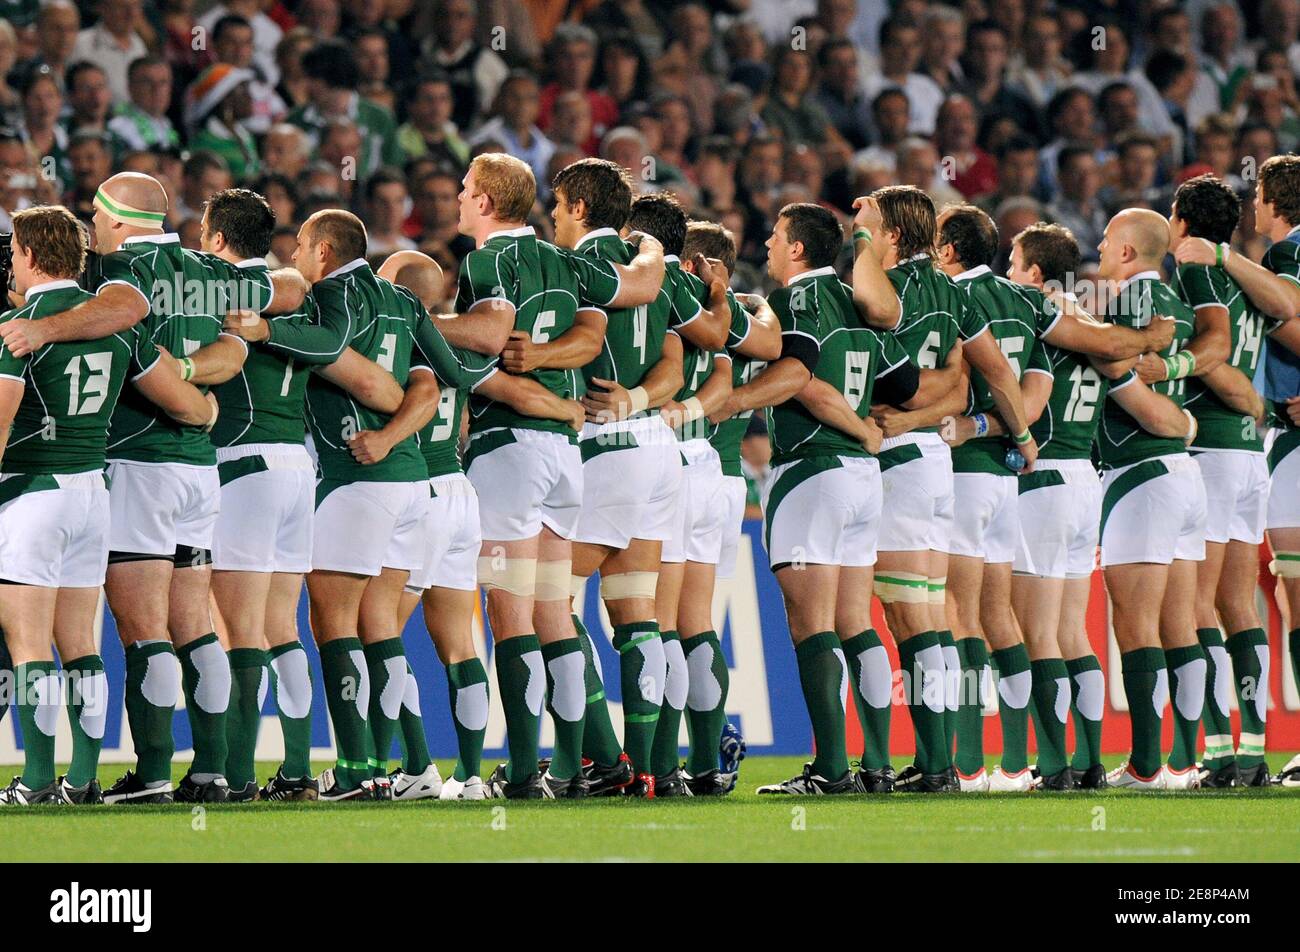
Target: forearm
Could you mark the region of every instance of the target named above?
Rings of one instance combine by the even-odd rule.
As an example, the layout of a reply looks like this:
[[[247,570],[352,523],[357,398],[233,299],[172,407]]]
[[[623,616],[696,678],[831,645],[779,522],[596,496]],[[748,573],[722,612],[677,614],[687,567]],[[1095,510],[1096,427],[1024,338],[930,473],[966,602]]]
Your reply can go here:
[[[192,372],[188,378],[192,383],[198,386],[221,384],[233,378],[241,371],[248,354],[248,346],[244,341],[224,334],[218,341],[200,349],[188,358],[192,365]]]
[[[1300,286],[1277,275],[1242,254],[1230,253],[1226,265],[1227,273],[1237,281],[1254,306],[1275,320],[1288,320],[1300,314]]]
[[[1089,359],[1094,369],[1103,376],[1110,380],[1118,380],[1128,374],[1136,365],[1138,361],[1137,356],[1118,360],[1105,360],[1093,357]]]
[[[860,443],[868,437],[868,428],[866,423],[848,404],[843,395],[828,383],[814,376],[808,383],[794,398],[822,423],[848,435]]]
[[[299,271],[293,268],[283,268],[269,273],[273,291],[271,300],[264,313],[275,314],[288,314],[301,307],[310,288],[308,283]]]
[[[396,413],[406,397],[406,393],[391,374],[351,348],[346,348],[335,362],[326,366],[314,368],[317,375],[346,391],[369,409],[388,414]]]
[[[394,446],[415,433],[428,424],[436,412],[440,396],[440,387],[433,373],[421,371],[411,375],[403,398],[397,410],[381,430],[389,444]]]
[[[303,365],[322,366],[336,363],[347,347],[351,336],[352,319],[348,317],[338,322],[317,324],[294,320],[267,321],[267,336],[265,343],[268,348]]]
[[[575,324],[574,326],[554,340],[533,345],[536,355],[536,368],[559,369],[571,369],[584,367],[599,355],[603,342],[603,328]]]
[[[728,403],[736,413],[778,405],[792,398],[806,386],[812,375],[802,362],[792,357],[787,357],[770,364],[749,383],[733,389]]]
[[[1275,341],[1295,354],[1300,355],[1300,316],[1287,321],[1269,333],[1268,339]]]
[[[887,275],[877,259],[869,241],[859,238],[854,241],[853,297],[867,325],[880,329],[891,329],[897,326],[901,318],[901,306],[894,288]]]
[[[656,298],[663,283],[665,266],[662,249],[658,242],[647,242],[643,240],[642,245],[636,256],[626,265],[616,266],[619,273],[620,283],[619,291],[610,307],[627,308],[650,303]]]
[[[1183,352],[1191,355],[1196,362],[1190,372],[1179,376],[1188,376],[1203,377],[1224,364],[1228,356],[1231,342],[1230,333],[1226,326],[1221,328],[1216,326],[1197,335]]]
[[[719,361],[715,359],[713,369],[709,377],[696,392],[695,396],[699,401],[705,417],[712,415],[728,401],[733,391],[730,360]]]
[[[1000,374],[991,380],[986,377],[992,397],[1001,417],[1014,437],[1029,431],[1029,422],[1024,406],[1019,385],[1009,369],[1005,375]]]
[[[926,404],[918,404],[915,409],[908,409],[907,414],[910,430],[941,425],[946,419],[964,413],[969,403],[969,380],[963,374],[955,384],[937,398]],[[927,371],[922,371],[923,388],[925,384]],[[923,391],[919,389],[915,400],[923,395]]]
[[[1202,377],[1202,381],[1228,408],[1254,419],[1262,418],[1264,411],[1263,399],[1255,389],[1250,379],[1242,371],[1223,363],[1218,368]]]
[[[647,407],[659,407],[667,401],[684,386],[683,357],[679,343],[674,353],[670,353],[666,343],[664,354],[642,379],[640,386],[647,394]]]
[[[42,318],[41,329],[46,341],[70,341],[95,340],[128,330],[145,317],[148,312],[148,305],[139,293],[117,286],[112,286],[105,291],[62,313]]]
[[[530,378],[517,376],[502,372],[498,372],[479,386],[476,392],[493,400],[504,403],[524,416],[540,419],[571,420],[573,416],[571,404]]]
[[[451,345],[487,355],[498,355],[504,349],[508,336],[514,325],[514,308],[499,309],[489,306],[483,309],[461,314],[436,316],[438,330]]]
[[[757,360],[775,360],[781,355],[781,332],[778,319],[765,300],[760,299],[760,303],[749,313],[750,323],[750,330],[745,339],[734,349],[739,353]]]

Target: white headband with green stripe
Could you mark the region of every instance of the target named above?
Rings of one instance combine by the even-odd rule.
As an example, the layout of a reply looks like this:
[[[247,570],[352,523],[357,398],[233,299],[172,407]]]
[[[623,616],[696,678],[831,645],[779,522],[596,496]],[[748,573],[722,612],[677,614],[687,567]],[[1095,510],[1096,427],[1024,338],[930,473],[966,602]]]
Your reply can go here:
[[[155,226],[162,227],[166,213],[149,211],[137,208],[110,198],[101,187],[96,193],[93,204],[113,220],[123,224],[146,227]]]

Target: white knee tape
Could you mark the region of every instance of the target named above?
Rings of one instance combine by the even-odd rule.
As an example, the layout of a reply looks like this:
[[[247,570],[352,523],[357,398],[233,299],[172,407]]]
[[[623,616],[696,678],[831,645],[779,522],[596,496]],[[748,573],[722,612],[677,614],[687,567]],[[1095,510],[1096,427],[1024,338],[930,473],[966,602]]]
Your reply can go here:
[[[930,600],[929,589],[929,580],[927,576],[912,573],[898,572],[875,575],[874,592],[882,603],[902,603],[917,604],[926,603]]]
[[[493,556],[480,556],[477,564],[480,585],[486,590],[500,589],[520,597],[532,597],[535,593],[538,564],[537,559],[527,558],[501,558]]]
[[[601,576],[600,590],[602,598],[606,601],[635,598],[655,599],[657,584],[658,572],[650,571],[640,571]]]
[[[570,575],[570,597],[575,600],[580,599],[584,593],[587,579],[581,576]]]
[[[1300,578],[1300,553],[1275,551],[1275,557],[1270,563],[1270,569],[1277,578]]]
[[[946,577],[928,579],[927,586],[927,601],[932,604],[941,605],[945,604],[946,590]]]
[[[571,596],[571,560],[557,561],[539,561],[536,565],[536,573],[535,596],[538,601],[560,601],[567,602]]]

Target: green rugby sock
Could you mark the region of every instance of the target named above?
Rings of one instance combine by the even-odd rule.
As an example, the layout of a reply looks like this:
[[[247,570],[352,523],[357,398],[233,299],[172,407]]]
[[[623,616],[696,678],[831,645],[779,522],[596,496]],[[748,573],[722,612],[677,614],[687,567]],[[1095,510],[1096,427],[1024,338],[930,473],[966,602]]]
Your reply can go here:
[[[1267,636],[1263,628],[1252,628],[1235,633],[1226,639],[1226,648],[1232,660],[1233,675],[1241,721],[1241,731],[1237,752],[1238,765],[1243,769],[1255,767],[1264,761],[1269,669],[1270,662]]]
[[[474,776],[480,776],[481,760],[489,709],[488,678],[481,660],[476,656],[447,666],[449,697],[459,754],[452,777],[463,782]]]
[[[2,632],[0,632],[0,722],[2,722],[9,709],[10,704],[16,701],[15,697],[7,696],[8,687],[14,684],[14,673],[12,669],[12,661]]]
[[[103,739],[108,703],[108,687],[102,659],[97,653],[65,662],[65,677],[68,681],[66,700],[72,736],[72,758],[66,777],[68,784],[75,787],[83,787],[96,777]]]
[[[681,721],[689,689],[689,677],[678,631],[663,631],[660,636],[665,660],[665,673],[663,683],[663,697],[653,729],[648,768],[639,767],[633,757],[631,739],[625,744],[636,773],[648,772],[657,777],[667,776],[679,768],[679,742]],[[627,724],[625,728],[626,737],[631,738],[630,732],[633,725]]]
[[[325,697],[334,731],[338,756],[335,771],[336,780],[343,790],[352,790],[374,775],[367,758],[367,750],[371,743],[367,719],[371,689],[365,654],[360,638],[346,637],[326,642],[319,647]]]
[[[1000,765],[1004,773],[1013,774],[1019,773],[1028,768],[1028,730],[1030,698],[1032,691],[1032,677],[1028,652],[1022,643],[1008,648],[991,652],[991,662],[998,672],[996,685],[1003,746]]]
[[[1195,765],[1196,761],[1198,733],[1206,705],[1206,677],[1205,652],[1199,644],[1166,650],[1165,661],[1169,679],[1174,729],[1174,743],[1168,762],[1171,769],[1182,772]]]
[[[1142,778],[1151,778],[1162,768],[1161,735],[1164,708],[1169,695],[1166,665],[1163,650],[1150,646],[1121,654],[1122,679],[1129,708],[1132,736],[1132,747],[1129,763],[1132,772]]]
[[[228,652],[232,681],[230,705],[227,721],[227,741],[228,751],[225,769],[225,776],[232,790],[242,789],[256,779],[254,760],[261,715],[261,707],[266,691],[267,652],[261,649],[237,648]]]
[[[864,769],[880,769],[890,764],[890,735],[892,678],[893,674],[887,653],[877,633],[871,628],[842,643],[842,648],[849,666],[850,680],[864,740],[861,764]]]
[[[680,640],[685,657],[689,679],[686,710],[686,718],[690,743],[686,770],[693,776],[717,769],[721,736],[726,719],[726,704],[729,688],[729,670],[716,632],[708,631]]]
[[[1231,664],[1221,631],[1217,628],[1202,628],[1197,630],[1197,637],[1206,661],[1206,687],[1203,719],[1205,728],[1205,747],[1203,765],[1210,770],[1217,770],[1234,761],[1234,755],[1230,709],[1231,683]]]
[[[1101,739],[1105,684],[1103,672],[1096,656],[1090,654],[1079,658],[1069,659],[1065,663],[1070,679],[1071,693],[1071,709],[1075,731],[1075,750],[1071,763],[1072,770],[1081,773],[1101,764]]]
[[[961,662],[952,631],[944,629],[939,631],[940,642],[943,652],[945,666],[944,685],[945,712],[944,717],[945,743],[951,760],[954,750],[959,708],[959,693]]]
[[[542,708],[546,691],[546,678],[540,643],[536,634],[527,634],[502,640],[496,647],[496,669],[499,691],[505,716],[510,759],[507,768],[507,780],[512,783],[520,783],[538,772],[539,739]]]
[[[407,667],[402,639],[398,636],[364,645],[363,651],[366,660],[370,683],[368,718],[371,742],[369,749],[373,754],[368,760],[373,778],[387,777],[389,760],[405,693]]]
[[[555,741],[552,759],[548,771],[556,780],[570,780],[581,770],[583,721],[586,706],[585,683],[583,675],[584,661],[579,640],[575,637],[543,645],[541,651],[546,667],[547,695],[547,710],[551,715],[555,732]]]
[[[622,752],[622,746],[612,725],[599,658],[594,644],[579,615],[574,613],[572,618],[584,658],[584,678],[586,697],[583,738],[583,755],[598,765],[608,767],[617,763]]]
[[[289,779],[298,779],[310,776],[312,684],[307,655],[302,643],[297,640],[271,648],[269,652],[270,678],[278,713],[278,718],[283,737],[284,752],[283,775]]]
[[[182,680],[193,743],[193,760],[190,770],[191,775],[198,783],[224,774],[228,752],[226,729],[231,697],[231,671],[229,659],[215,632],[210,632],[176,650],[181,664]]]
[[[1038,766],[1041,776],[1048,777],[1059,773],[1067,767],[1066,728],[1071,696],[1069,675],[1065,662],[1059,658],[1031,661],[1032,695],[1032,713],[1037,744]]]
[[[421,709],[418,683],[408,662],[406,666],[406,675],[401,707],[398,720],[398,732],[403,754],[402,770],[409,775],[420,775],[429,767],[431,760]]]
[[[667,649],[657,621],[643,621],[614,627],[613,647],[619,652],[621,685],[624,719],[624,747],[636,773],[657,773],[652,754],[662,707],[667,706],[666,691],[668,672]],[[680,698],[674,698],[678,722],[672,727],[673,769],[676,765],[677,728],[685,700],[685,690]],[[687,677],[683,664],[681,677]]]
[[[814,634],[795,646],[801,686],[812,725],[815,748],[813,772],[830,781],[840,780],[849,771],[845,734],[845,699],[842,692],[847,676],[847,667],[838,637],[832,630]]]
[[[968,777],[974,776],[986,766],[983,745],[983,694],[988,680],[986,673],[989,666],[989,657],[986,644],[981,637],[957,638],[955,643],[960,663],[961,678],[958,687],[958,705],[956,717],[954,766],[959,773]]]
[[[1289,647],[1293,678],[1298,692],[1300,692],[1300,628],[1295,628],[1290,631],[1288,635],[1288,647]]]
[[[21,783],[34,790],[49,786],[55,780],[55,766],[54,759],[55,735],[61,692],[60,679],[53,661],[37,661],[15,666],[18,715],[22,730],[25,759]]]
[[[171,782],[171,761],[174,751],[172,723],[180,687],[175,651],[169,641],[161,639],[137,642],[126,649],[125,705],[137,761],[137,775],[144,783]]]

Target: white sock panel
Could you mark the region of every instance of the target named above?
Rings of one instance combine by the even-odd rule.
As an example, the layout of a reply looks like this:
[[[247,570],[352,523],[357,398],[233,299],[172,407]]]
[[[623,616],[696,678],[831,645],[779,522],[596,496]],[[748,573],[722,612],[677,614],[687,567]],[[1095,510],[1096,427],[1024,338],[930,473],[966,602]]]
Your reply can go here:
[[[1075,674],[1075,681],[1078,687],[1077,707],[1084,718],[1091,721],[1098,721],[1102,719],[1104,708],[1104,676],[1101,670],[1088,670]]]
[[[484,681],[458,689],[454,703],[454,711],[456,719],[465,729],[473,731],[482,730],[487,726],[489,710],[488,686]]]
[[[302,648],[296,648],[271,659],[271,665],[276,675],[276,701],[278,709],[287,718],[300,719],[309,715],[312,701],[312,686],[306,653]]]
[[[108,683],[104,671],[96,671],[87,676],[83,671],[73,684],[72,689],[81,708],[79,720],[83,732],[93,740],[102,740],[105,732],[106,716],[108,708]]]
[[[999,677],[997,683],[998,695],[1004,705],[1017,710],[1027,707],[1031,696],[1032,686],[1032,671],[1023,671],[1012,675]]]
[[[359,673],[359,679],[356,688],[356,694],[354,702],[356,706],[360,717],[364,720],[368,719],[368,711],[370,695],[370,683],[367,663],[363,651],[359,649],[353,649],[348,652],[350,661]]]
[[[142,695],[149,704],[160,707],[175,707],[179,698],[181,682],[179,663],[174,654],[169,652],[153,655],[148,658],[144,677],[142,681],[141,690]]]
[[[403,696],[403,706],[417,717],[421,717],[420,697],[418,683],[408,664],[406,675],[405,688]]]
[[[406,691],[407,665],[404,657],[390,657],[383,660],[387,678],[380,695],[380,706],[384,716],[389,719],[395,719],[399,716],[403,699]]]
[[[1163,668],[1157,672],[1157,678],[1152,697],[1152,704],[1157,715],[1163,717],[1164,710],[1169,701],[1169,682],[1167,669]]]
[[[1230,702],[1232,690],[1232,673],[1230,657],[1225,647],[1220,645],[1206,647],[1205,651],[1215,665],[1215,673],[1213,686],[1206,699],[1206,703],[1214,705],[1219,716],[1228,717],[1230,713]]]
[[[1182,665],[1175,671],[1177,683],[1174,703],[1179,714],[1187,720],[1200,719],[1204,707],[1207,664],[1204,659],[1195,659]]]
[[[945,666],[944,691],[944,698],[946,710],[954,712],[959,709],[959,691],[961,671],[959,655],[955,646],[943,646],[943,658]],[[884,705],[872,705],[878,707]]]
[[[699,712],[709,711],[717,707],[722,695],[721,686],[714,674],[712,668],[715,655],[713,643],[705,642],[698,645],[690,654],[685,656],[688,668],[689,684],[686,704],[691,710]]]
[[[878,710],[888,707],[891,700],[892,678],[893,674],[887,652],[883,645],[876,645],[859,655],[860,675],[858,686],[858,692],[868,706]]]
[[[551,659],[547,662],[552,681],[551,706],[555,716],[569,723],[580,721],[584,715],[586,704],[584,673],[585,662],[582,653],[574,651]]]
[[[1068,677],[1059,677],[1054,679],[1056,687],[1056,693],[1054,705],[1054,713],[1059,722],[1063,724],[1067,723],[1071,700],[1071,692]]]
[[[661,642],[666,664],[666,672],[664,680],[663,701],[673,708],[679,710],[684,709],[687,699],[690,680],[687,664],[684,653],[678,640]]]
[[[55,733],[62,694],[60,688],[60,674],[56,671],[39,676],[30,685],[35,702],[35,725],[42,733],[52,737]]]
[[[933,645],[915,653],[915,664],[921,668],[922,674],[921,697],[923,703],[928,709],[937,714],[943,713],[945,709],[945,685],[946,667],[942,645]],[[916,685],[912,684],[912,692],[916,691]]]
[[[219,642],[212,642],[201,646],[191,652],[190,659],[199,677],[193,693],[195,702],[202,711],[209,714],[219,714],[225,712],[229,705],[231,686],[231,676],[228,655]]]
[[[544,661],[540,651],[528,651],[519,656],[521,661],[528,668],[529,677],[525,690],[525,704],[530,713],[536,716],[540,715],[543,707],[546,690],[546,683]]]

